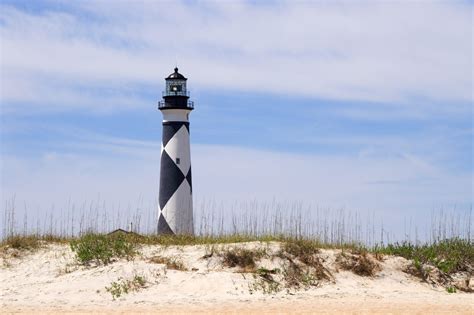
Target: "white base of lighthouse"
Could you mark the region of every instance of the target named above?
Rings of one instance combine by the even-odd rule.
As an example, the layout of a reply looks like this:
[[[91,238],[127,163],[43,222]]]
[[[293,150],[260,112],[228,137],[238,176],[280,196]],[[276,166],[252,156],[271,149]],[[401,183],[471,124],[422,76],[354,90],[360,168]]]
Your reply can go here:
[[[167,109],[162,110],[163,116],[163,131],[161,157],[160,176],[159,206],[160,210],[158,222],[158,234],[194,234],[192,191],[190,147],[190,142],[189,123],[188,119],[190,110],[182,109]]]

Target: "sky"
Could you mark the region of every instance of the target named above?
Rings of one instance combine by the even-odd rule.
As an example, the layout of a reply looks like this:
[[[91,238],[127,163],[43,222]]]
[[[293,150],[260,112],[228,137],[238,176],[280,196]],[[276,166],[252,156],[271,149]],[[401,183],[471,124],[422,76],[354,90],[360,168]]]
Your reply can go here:
[[[161,131],[161,114],[157,109],[166,76],[177,66],[187,78],[195,108],[191,115],[191,130],[194,201],[215,200],[223,203],[276,200],[301,202],[331,209],[372,212],[398,229],[407,218],[423,220],[436,209],[469,210],[473,202],[473,4],[466,1],[394,1],[388,2],[262,1],[23,1],[0,0],[1,62],[1,200],[6,204],[14,199],[19,210],[33,214],[43,209],[58,209],[71,200],[77,203],[100,199],[112,203],[132,204],[145,199],[154,208],[158,192]]]

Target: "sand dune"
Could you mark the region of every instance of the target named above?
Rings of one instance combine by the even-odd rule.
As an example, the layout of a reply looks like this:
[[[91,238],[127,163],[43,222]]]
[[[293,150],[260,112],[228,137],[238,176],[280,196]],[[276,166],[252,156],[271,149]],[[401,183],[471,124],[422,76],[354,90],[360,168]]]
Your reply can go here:
[[[209,252],[209,246],[145,246],[140,249],[141,254],[130,261],[123,259],[106,266],[82,266],[77,263],[68,245],[49,244],[37,251],[14,257],[5,254],[1,259],[0,282],[0,293],[2,313],[83,313],[87,312],[104,313],[255,313],[263,314],[294,313],[320,314],[329,313],[374,314],[451,314],[456,313],[473,314],[474,294],[459,292],[451,295],[444,288],[428,284],[402,271],[409,262],[401,257],[387,257],[380,262],[381,270],[373,277],[362,277],[336,267],[335,260],[339,250],[321,250],[320,256],[333,278],[306,289],[288,291],[284,289],[274,294],[266,294],[254,287],[258,278],[249,273],[242,273],[236,268],[224,267],[218,254],[204,260],[203,255]],[[106,289],[111,283],[132,279],[137,275],[145,279],[144,287],[114,299]],[[150,258],[158,255],[180,260],[189,271],[171,270],[163,264],[150,262]],[[266,247],[269,252],[278,250],[279,243],[266,244],[254,242],[235,245],[224,245],[251,248]],[[269,269],[281,267],[278,259],[263,258],[258,265]]]

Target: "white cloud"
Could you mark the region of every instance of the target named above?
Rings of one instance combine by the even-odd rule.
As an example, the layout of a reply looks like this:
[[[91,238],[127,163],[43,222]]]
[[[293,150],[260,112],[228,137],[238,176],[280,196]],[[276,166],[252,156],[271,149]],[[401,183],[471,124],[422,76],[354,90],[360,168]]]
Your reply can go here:
[[[2,102],[17,101],[39,102],[47,98],[55,87],[60,98],[72,98],[61,105],[88,104],[87,100],[71,101],[78,96],[74,89],[86,86],[123,87],[136,84],[156,85],[158,93],[164,75],[171,71],[176,55],[184,73],[189,75],[195,88],[219,88],[302,95],[320,98],[370,100],[416,103],[419,98],[440,101],[471,101],[472,41],[472,24],[469,6],[461,3],[334,3],[308,3],[280,2],[273,6],[262,5],[256,6],[239,2],[206,2],[195,5],[161,2],[125,2],[111,6],[106,1],[74,3],[76,11],[52,11],[35,15],[4,6],[2,12],[2,88]],[[64,86],[49,85],[47,77],[65,81]],[[93,19],[85,18],[88,13]]]

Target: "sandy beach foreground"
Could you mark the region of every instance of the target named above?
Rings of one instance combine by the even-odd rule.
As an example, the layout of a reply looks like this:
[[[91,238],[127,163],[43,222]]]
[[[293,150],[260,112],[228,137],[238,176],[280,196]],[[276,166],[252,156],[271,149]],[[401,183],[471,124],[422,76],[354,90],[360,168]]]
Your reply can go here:
[[[1,259],[0,281],[0,294],[2,313],[138,313],[171,314],[200,313],[239,314],[243,313],[266,314],[291,313],[306,314],[474,314],[474,294],[461,292],[448,293],[445,288],[424,282],[404,271],[410,262],[403,258],[386,256],[379,261],[380,269],[374,277],[363,277],[337,267],[336,260],[340,250],[330,249],[320,251],[319,256],[331,275],[329,279],[296,289],[280,288],[269,293],[262,292],[265,284],[261,277],[236,267],[231,268],[222,264],[222,256],[208,254],[213,251],[205,245],[183,246],[142,246],[140,254],[131,260],[121,259],[105,266],[83,266],[77,263],[75,256],[68,245],[48,244],[33,252],[18,254],[4,254]],[[279,250],[279,243],[252,243],[222,245],[221,248],[245,248],[255,250],[263,248],[269,253]],[[110,289],[114,285],[131,281],[137,277],[144,281],[140,287],[114,297]],[[283,267],[278,259],[265,257],[258,261],[258,268],[272,270]],[[183,264],[177,270],[157,261],[154,257],[166,257]]]

